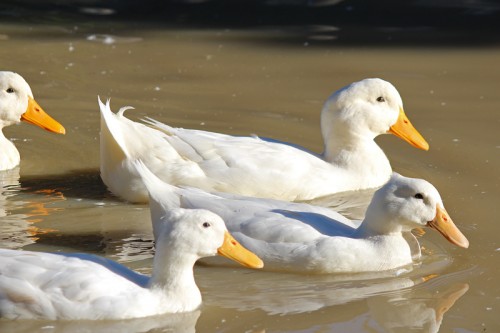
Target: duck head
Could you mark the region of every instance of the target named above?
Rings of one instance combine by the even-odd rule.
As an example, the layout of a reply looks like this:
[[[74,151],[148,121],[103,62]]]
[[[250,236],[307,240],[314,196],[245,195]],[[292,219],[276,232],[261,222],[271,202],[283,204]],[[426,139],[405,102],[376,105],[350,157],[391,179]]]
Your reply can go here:
[[[228,231],[223,220],[216,214],[204,209],[187,209],[177,208],[168,212],[168,220],[163,221],[161,230],[156,241],[158,243],[167,243],[170,249],[175,248],[179,250],[185,249],[184,252],[193,254],[198,258],[209,257],[218,254],[237,262],[245,267],[254,268],[263,268],[263,263],[261,259],[238,243]]]
[[[469,246],[468,240],[456,226],[445,209],[441,198],[435,187],[427,181],[420,179],[415,179],[404,177],[394,172],[388,183],[375,192],[374,196],[368,208],[365,221],[370,222],[370,228],[377,233],[389,234],[393,232],[401,232],[423,227],[429,227],[434,229],[441,233],[446,239],[455,245],[465,248]]]
[[[370,78],[350,84],[331,95],[325,104],[321,116],[321,125],[323,136],[326,142],[330,137],[343,141],[342,144],[347,144],[357,138],[373,140],[376,136],[388,133],[396,135],[409,143],[413,146],[427,151],[429,147],[427,142],[413,126],[404,112],[401,96],[392,84],[379,78]]]
[[[48,115],[39,105],[34,99],[30,86],[19,74],[6,71],[0,71],[0,124],[2,127],[14,124],[19,123],[21,120],[38,126],[46,130],[56,133],[65,134],[65,130],[63,126]]]

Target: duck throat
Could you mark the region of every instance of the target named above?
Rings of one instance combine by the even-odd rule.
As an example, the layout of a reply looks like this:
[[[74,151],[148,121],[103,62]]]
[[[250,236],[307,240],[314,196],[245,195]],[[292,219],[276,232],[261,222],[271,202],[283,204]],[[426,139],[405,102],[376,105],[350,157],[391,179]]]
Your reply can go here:
[[[338,168],[345,171],[347,175],[351,175],[356,179],[361,179],[368,180],[373,179],[378,181],[373,187],[380,186],[380,179],[388,180],[392,172],[390,163],[383,151],[372,138],[352,135],[347,135],[331,137],[325,141],[325,149],[323,155],[325,160]]]
[[[367,214],[365,219],[353,234],[353,237],[358,238],[366,238],[374,236],[401,236],[403,231],[404,231],[400,223],[394,222],[386,218],[374,216],[376,214],[370,214],[370,208],[368,208]]]
[[[187,254],[177,250],[175,246],[163,246],[160,244],[156,250],[153,266],[153,272],[150,280],[148,286],[151,290],[161,293],[163,297],[168,300],[172,307],[180,309],[179,311],[188,311],[193,310],[201,304],[201,293],[195,282],[193,271],[193,266],[198,258],[194,255]]]

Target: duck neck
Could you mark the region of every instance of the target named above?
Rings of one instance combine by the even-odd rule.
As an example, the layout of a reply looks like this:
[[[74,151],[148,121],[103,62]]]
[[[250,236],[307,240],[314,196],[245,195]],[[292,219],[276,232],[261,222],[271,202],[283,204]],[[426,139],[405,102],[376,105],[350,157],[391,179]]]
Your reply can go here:
[[[371,236],[397,236],[402,234],[403,230],[401,224],[396,221],[394,224],[389,218],[385,217],[373,216],[368,209],[365,220],[361,224],[356,230],[353,235],[354,237],[359,238],[367,238]]]
[[[346,128],[341,128],[341,126],[333,126],[335,127],[323,131],[323,136],[325,144],[323,158],[330,163],[342,170],[346,171],[346,175],[351,175],[357,180],[373,180],[378,183],[369,184],[364,188],[381,186],[380,179],[388,179],[392,171],[390,163],[382,150],[374,140],[374,136],[370,135],[353,132]]]
[[[20,156],[18,151],[13,143],[4,136],[3,131],[3,125],[0,129],[0,170],[6,170],[11,169],[18,165],[20,161]]]
[[[348,131],[332,129],[331,129],[322,135],[325,143],[323,156],[328,162],[336,164],[346,164],[342,156],[346,154],[353,155],[362,155],[366,154],[383,153],[373,140],[371,137],[365,137],[352,133],[348,133]]]
[[[195,255],[188,254],[179,249],[175,241],[165,244],[162,242],[157,242],[156,251],[153,266],[153,272],[149,284],[149,288],[159,291],[171,302],[179,302],[178,307],[184,310],[193,310],[201,304],[201,293],[195,282],[193,271],[193,267],[198,257]]]

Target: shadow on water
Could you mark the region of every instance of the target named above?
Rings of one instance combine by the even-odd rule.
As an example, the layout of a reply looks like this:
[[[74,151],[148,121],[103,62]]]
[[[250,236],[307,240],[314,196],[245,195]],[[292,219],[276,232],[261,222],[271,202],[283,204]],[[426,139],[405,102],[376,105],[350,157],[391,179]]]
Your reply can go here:
[[[23,176],[20,180],[21,192],[39,193],[45,191],[57,191],[62,193],[64,197],[73,198],[78,198],[94,200],[101,200],[105,199],[111,201],[121,201],[111,194],[101,180],[99,170],[95,169],[77,169],[65,174],[56,175],[30,176]]]
[[[40,245],[47,249],[66,249],[62,252],[69,253],[83,253],[109,257],[118,262],[129,262],[152,258],[154,254],[154,242],[152,234],[144,232],[142,233],[132,233],[127,230],[103,230],[83,233],[79,232],[74,233],[54,231],[45,233],[36,234],[36,246],[32,248],[28,245],[23,247],[24,250],[37,250]]]
[[[154,245],[147,205],[131,205],[118,199],[109,192],[101,180],[99,170],[95,169],[78,169],[60,175],[22,176],[19,180],[19,170],[11,174],[5,174],[7,184],[0,196],[0,217],[4,216],[0,224],[0,247],[13,248],[22,248],[26,250],[40,250],[40,245],[44,251],[82,252],[107,256],[121,262],[135,261],[152,258]]]
[[[163,1],[159,0],[133,1],[74,0],[64,1],[11,0],[0,3],[0,16],[4,22],[32,24],[50,24],[86,27],[93,25],[109,31],[103,33],[135,31],[152,28],[175,29],[235,29],[260,31],[259,36],[248,37],[247,42],[264,42],[281,45],[300,43],[309,46],[424,46],[495,46],[499,44],[498,32],[500,27],[500,3],[492,0],[449,1],[441,0],[432,1],[358,0],[312,0],[240,1],[224,0],[202,1]],[[41,38],[56,37],[45,34]]]

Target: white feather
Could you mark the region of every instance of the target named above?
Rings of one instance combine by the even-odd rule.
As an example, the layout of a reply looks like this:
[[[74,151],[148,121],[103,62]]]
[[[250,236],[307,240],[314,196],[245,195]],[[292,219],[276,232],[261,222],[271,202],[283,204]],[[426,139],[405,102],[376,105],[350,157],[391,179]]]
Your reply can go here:
[[[156,187],[155,191],[161,193],[165,206],[156,206],[158,216],[176,207],[210,210],[223,218],[229,230],[240,243],[262,258],[265,264],[265,269],[282,271],[327,273],[381,271],[395,268],[412,263],[415,254],[419,255],[418,241],[409,232],[415,228],[425,227],[437,214],[437,207],[443,207],[439,193],[431,184],[423,180],[407,178],[394,174],[388,183],[376,192],[371,202],[363,222],[352,221],[329,209],[301,203],[293,203],[271,199],[254,198],[224,193],[208,193],[202,190],[188,187],[180,188],[164,183],[141,163],[134,163],[149,188]],[[425,200],[413,198],[416,193],[422,194]]]
[[[197,187],[209,191],[217,191],[292,201],[305,201],[343,191],[379,187],[390,178],[391,167],[384,153],[374,141],[375,136],[387,133],[400,117],[402,102],[398,92],[390,83],[379,79],[366,79],[350,85],[334,93],[326,102],[322,112],[321,125],[325,148],[323,155],[311,153],[300,147],[272,140],[266,140],[256,137],[238,137],[204,131],[174,128],[149,118],[144,121],[152,127],[130,121],[121,113],[113,114],[108,103],[105,105],[99,102],[101,114],[101,173],[103,181],[115,195],[132,202],[144,202],[148,200],[147,192],[130,164],[131,160],[141,159],[151,171],[161,179],[171,184]],[[379,96],[384,96],[384,102],[376,101]]]
[[[226,238],[227,230],[221,218],[206,210],[186,210],[177,208],[157,216],[153,215],[156,235],[156,250],[153,267],[153,275],[149,277],[135,272],[111,260],[87,254],[56,254],[37,252],[0,249],[0,317],[11,319],[116,319],[137,318],[162,314],[192,311],[198,308],[201,303],[201,294],[194,280],[193,265],[198,258],[216,255]]]

